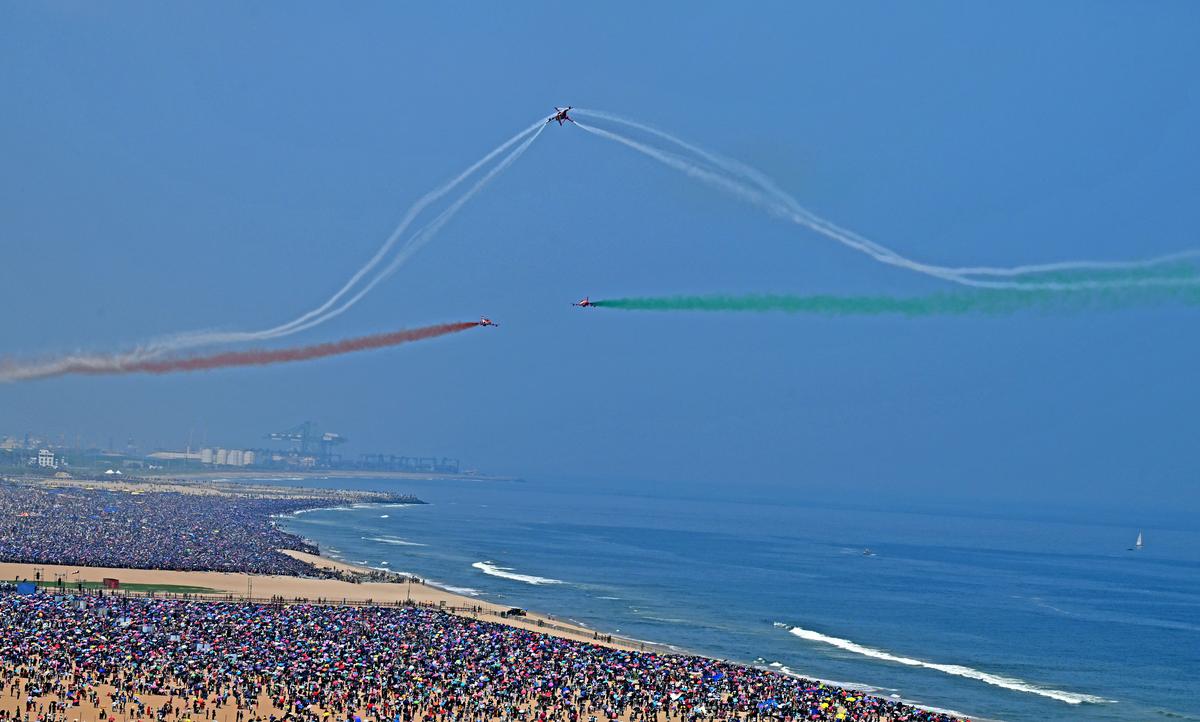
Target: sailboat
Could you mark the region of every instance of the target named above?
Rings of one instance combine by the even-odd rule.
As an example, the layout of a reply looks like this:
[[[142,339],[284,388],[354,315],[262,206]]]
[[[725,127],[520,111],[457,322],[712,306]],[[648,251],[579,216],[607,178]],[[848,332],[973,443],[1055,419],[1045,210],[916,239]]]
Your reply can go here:
[[[1129,548],[1130,551],[1139,551],[1143,550],[1144,546],[1143,539],[1143,535],[1141,531],[1139,531],[1134,547]]]

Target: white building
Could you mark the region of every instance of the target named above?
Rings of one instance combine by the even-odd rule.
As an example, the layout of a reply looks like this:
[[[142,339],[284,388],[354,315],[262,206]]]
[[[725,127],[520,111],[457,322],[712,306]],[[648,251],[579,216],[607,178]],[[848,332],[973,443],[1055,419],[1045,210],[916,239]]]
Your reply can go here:
[[[40,449],[37,458],[38,467],[49,468],[57,468],[57,465],[55,455],[52,450],[44,449]]]
[[[255,460],[254,451],[234,449],[215,448],[201,448],[197,458],[204,464],[238,466],[253,465]]]
[[[202,453],[167,451],[159,451],[148,454],[148,457],[153,459],[166,460],[202,461]]]

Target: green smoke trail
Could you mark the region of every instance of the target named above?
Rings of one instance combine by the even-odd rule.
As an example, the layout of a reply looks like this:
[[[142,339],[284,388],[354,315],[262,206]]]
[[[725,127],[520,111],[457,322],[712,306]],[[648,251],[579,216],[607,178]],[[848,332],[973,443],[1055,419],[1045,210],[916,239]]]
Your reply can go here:
[[[910,317],[977,314],[1004,315],[1023,311],[1068,312],[1122,309],[1143,306],[1170,305],[1200,305],[1200,285],[1061,291],[983,290],[975,292],[943,293],[921,296],[754,295],[739,296],[719,295],[621,298],[591,302],[595,307],[643,311],[775,312],[844,316],[900,315]]]

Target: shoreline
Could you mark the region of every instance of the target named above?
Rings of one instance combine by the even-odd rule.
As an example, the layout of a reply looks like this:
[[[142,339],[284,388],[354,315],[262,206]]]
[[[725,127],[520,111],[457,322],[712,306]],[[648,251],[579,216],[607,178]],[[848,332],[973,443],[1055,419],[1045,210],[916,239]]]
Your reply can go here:
[[[674,654],[701,657],[754,668],[792,678],[813,680],[828,686],[857,691],[867,695],[888,699],[895,699],[911,706],[976,722],[1004,722],[997,719],[959,712],[955,710],[929,705],[915,700],[887,695],[884,690],[868,683],[853,683],[826,679],[794,670],[787,667],[773,667],[767,662],[729,660],[701,651],[691,649],[667,642],[654,642],[625,637],[615,634],[600,633],[600,639],[582,638],[536,624],[536,620],[549,620],[554,624],[573,627],[584,633],[601,632],[575,622],[558,620],[548,613],[526,610],[528,619],[535,620],[535,626],[517,624],[513,618],[500,618],[489,620],[512,626],[619,649],[656,652],[662,654]],[[323,554],[312,555],[286,550],[279,550],[291,556],[315,564],[322,562],[335,568],[362,573],[378,570],[330,558]],[[421,581],[421,586],[443,592],[448,596],[469,603],[483,604],[496,609],[503,609],[503,606],[458,593]],[[305,538],[310,542],[320,548],[316,541]]]
[[[65,577],[62,594],[113,595],[137,598],[184,598],[200,602],[229,602],[303,604],[322,606],[401,606],[409,603],[461,617],[489,622],[569,640],[624,651],[701,657],[793,678],[813,680],[829,686],[901,702],[921,709],[936,711],[980,722],[999,722],[981,716],[967,715],[905,698],[890,697],[870,685],[838,682],[792,670],[784,671],[762,663],[730,660],[666,643],[649,642],[610,634],[543,612],[527,610],[524,617],[499,616],[510,607],[445,590],[422,581],[402,582],[350,582],[340,580],[222,572],[203,572],[0,562],[0,580],[32,580],[38,570],[42,575],[41,594],[55,594],[54,578],[61,573]],[[75,581],[100,582],[106,577],[116,578],[123,584],[204,588],[213,591],[188,593],[95,589],[75,590]],[[306,563],[354,573],[369,573],[373,569],[299,551],[282,549],[278,551]]]
[[[525,609],[524,617],[498,617],[499,613],[514,608],[508,605],[504,605],[452,591],[413,576],[396,572],[390,572],[415,580],[410,583],[398,582],[373,583],[405,588],[407,596],[410,587],[418,589],[421,597],[413,596],[414,601],[422,602],[427,601],[447,602],[447,611],[475,608],[496,616],[493,621],[532,631],[540,631],[560,637],[628,650],[649,651],[663,646],[593,629],[577,622],[556,617],[548,613]],[[322,554],[316,555],[290,550],[278,550],[282,553],[315,566],[363,574],[379,570],[330,558]]]
[[[329,606],[418,606],[458,616],[610,649],[706,659],[800,679],[819,681],[815,676],[776,669],[759,661],[737,661],[667,643],[640,640],[594,629],[572,619],[542,611],[521,610],[520,616],[508,616],[509,605],[483,600],[425,582],[406,573],[354,564],[321,554],[321,545],[297,532],[279,530],[304,544],[305,551],[276,547],[264,547],[297,563],[281,572],[193,571],[112,565],[58,564],[31,562],[0,562],[0,580],[40,580],[43,592],[98,596],[153,597],[213,602]],[[241,497],[270,489],[269,495],[318,502],[302,509],[270,514],[269,519],[286,519],[306,511],[339,508],[349,500],[354,506],[423,503],[414,497],[401,497],[379,492],[354,492],[352,500],[331,497],[342,490],[296,488],[274,485],[260,474],[243,473],[242,477],[264,481],[262,488],[209,477],[185,480],[174,477],[170,480],[140,477],[92,482],[81,480],[47,480],[42,487],[98,487],[134,495],[151,491],[173,493],[196,500],[226,495]],[[824,682],[828,687],[889,699],[870,685]],[[116,579],[128,589],[84,589],[75,582],[88,582],[96,586],[108,579]],[[904,703],[929,710],[917,701]]]
[[[317,604],[396,605],[410,602],[439,609],[461,616],[473,617],[576,641],[634,651],[667,651],[639,641],[607,634],[552,615],[528,610],[524,617],[500,617],[510,607],[451,592],[419,581],[407,582],[353,582],[336,579],[210,571],[183,571],[32,563],[0,562],[0,580],[29,581],[41,575],[42,593],[56,593],[56,580],[63,579],[62,594],[93,593],[97,590],[76,591],[76,582],[102,582],[106,578],[117,579],[120,583],[148,586],[199,588],[213,591],[188,593],[186,597],[200,600],[269,601],[273,598]],[[281,553],[314,566],[368,574],[374,570],[295,550],[279,549]],[[175,597],[175,592],[148,592],[116,589],[117,595]]]
[[[187,471],[159,474],[138,475],[134,478],[150,481],[184,480],[216,482],[239,479],[270,481],[299,481],[307,479],[378,479],[438,481],[524,482],[521,477],[479,474],[447,474],[432,472],[415,472],[372,470],[340,470],[332,469],[310,470],[230,470],[217,474],[210,470]]]
[[[964,713],[952,709],[927,704],[897,695],[889,695],[880,687],[867,683],[853,683],[825,679],[816,675],[803,673],[787,667],[774,667],[761,658],[745,661],[722,658],[710,653],[666,642],[647,641],[609,633],[602,633],[600,642],[590,638],[581,640],[568,634],[561,634],[541,628],[513,623],[513,619],[492,619],[500,623],[610,647],[620,649],[655,652],[661,654],[701,657],[726,663],[749,667],[791,678],[812,680],[828,686],[855,691],[862,694],[903,703],[918,708],[977,722],[1004,722],[999,719]],[[313,564],[322,563],[331,567],[359,573],[369,573],[380,569],[353,564],[326,556],[323,551],[315,555],[279,550]],[[483,604],[500,610],[503,606],[426,583],[422,580],[421,585],[471,604]],[[529,619],[556,620],[554,616],[546,612],[526,610]],[[566,625],[589,633],[598,631],[569,620]],[[300,535],[303,540],[321,550],[324,546],[316,540]],[[602,641],[607,636],[612,642]],[[400,571],[391,573],[404,575]]]
[[[588,627],[580,622],[567,618],[557,617],[547,612],[522,608],[526,619],[534,620],[539,631],[557,625],[567,629],[558,629],[568,638],[595,643],[622,649],[642,651],[652,651],[662,654],[683,654],[718,659],[714,656],[669,643],[643,640]],[[315,540],[288,529],[289,532],[319,550],[317,555],[282,549],[276,550],[300,561],[316,566],[358,574],[370,574],[382,572],[415,579],[414,583],[428,590],[434,590],[447,598],[458,602],[459,607],[482,606],[493,612],[503,611],[514,607],[489,601],[456,591],[449,587],[430,583],[413,573],[360,565],[333,558],[323,551],[323,545]],[[523,628],[531,628],[517,623],[514,617],[493,620]],[[599,636],[580,639],[571,635],[577,633]],[[316,507],[305,511],[316,511],[338,507]],[[280,519],[293,518],[294,514],[279,515]],[[387,582],[384,584],[401,584],[401,582]],[[739,663],[757,666],[752,663]]]

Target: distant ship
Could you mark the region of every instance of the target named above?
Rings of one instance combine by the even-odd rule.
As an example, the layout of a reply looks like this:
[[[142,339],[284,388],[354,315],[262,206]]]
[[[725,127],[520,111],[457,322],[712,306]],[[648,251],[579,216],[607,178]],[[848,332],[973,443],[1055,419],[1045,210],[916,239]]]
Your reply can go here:
[[[1128,548],[1131,551],[1141,551],[1144,549],[1143,536],[1142,532],[1139,530],[1136,541],[1133,547]]]
[[[863,556],[875,556],[875,554],[871,549],[867,548],[862,552]]]

